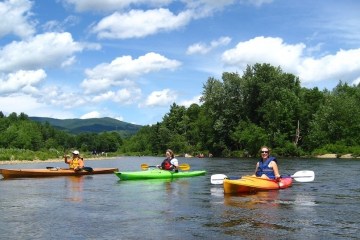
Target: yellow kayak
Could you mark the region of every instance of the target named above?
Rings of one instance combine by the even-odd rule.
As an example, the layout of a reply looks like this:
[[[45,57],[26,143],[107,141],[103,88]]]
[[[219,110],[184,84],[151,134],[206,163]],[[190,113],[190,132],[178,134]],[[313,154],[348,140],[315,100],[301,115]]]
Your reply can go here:
[[[258,177],[252,176],[244,176],[239,179],[232,180],[230,179],[224,179],[223,181],[224,193],[245,193],[262,191],[275,190],[286,188],[292,186],[292,178],[290,177],[284,177],[279,179],[281,180],[278,181],[270,179],[266,179]]]

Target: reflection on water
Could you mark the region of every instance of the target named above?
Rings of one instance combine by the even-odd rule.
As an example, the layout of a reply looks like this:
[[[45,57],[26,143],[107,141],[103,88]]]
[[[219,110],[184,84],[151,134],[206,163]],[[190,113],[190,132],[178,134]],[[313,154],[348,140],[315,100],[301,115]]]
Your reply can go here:
[[[261,192],[252,193],[246,194],[239,194],[235,195],[225,194],[224,197],[224,204],[230,206],[244,208],[248,209],[259,208],[270,208],[277,207],[281,204],[278,201],[279,191],[263,191]]]
[[[279,231],[279,232],[286,231],[292,231],[295,229],[282,221],[283,216],[279,213],[284,210],[285,210],[283,205],[279,201],[281,192],[277,190],[275,191],[263,191],[254,193],[242,194],[222,194],[223,198],[223,209],[218,216],[219,221],[211,223],[208,225],[219,229],[229,236],[236,236],[242,239],[271,239],[274,235],[270,234]],[[213,196],[219,197],[221,188],[213,188],[211,192]],[[277,239],[281,239],[280,235],[277,235]]]
[[[127,180],[129,181],[122,180],[118,180],[117,183],[122,186],[124,186],[132,191],[137,191],[137,189],[141,189],[141,193],[145,198],[150,195],[146,194],[147,193],[161,191],[159,192],[164,192],[164,188],[165,189],[165,193],[167,193],[167,195],[176,195],[183,194],[188,191],[189,183],[188,179],[184,178],[185,179],[159,179],[137,180]]]
[[[276,200],[279,204],[290,205],[294,205],[296,209],[296,207],[302,208],[300,207],[304,206],[314,206],[316,205],[315,196],[311,195],[303,194],[297,194],[290,199],[289,200],[285,199]]]
[[[211,195],[215,197],[223,197],[224,193],[223,187],[218,186],[216,187],[211,187],[210,190]]]
[[[65,200],[72,202],[82,202],[83,200],[83,192],[84,176],[69,176],[71,177],[64,178],[65,182],[65,188],[67,192],[67,196],[66,196]]]
[[[208,224],[209,227],[214,227],[222,231],[229,236],[236,236],[242,239],[287,239],[287,235],[282,233],[295,233],[304,234],[304,227],[308,231],[314,227],[312,221],[308,221],[309,216],[318,217],[316,210],[316,201],[314,196],[310,194],[306,194],[288,189],[284,190],[266,191],[244,194],[224,194],[222,187],[212,187],[210,190],[211,196],[215,199],[211,202],[216,208],[220,208],[223,210],[218,212],[218,221],[214,221]],[[225,207],[221,208],[222,204]]]

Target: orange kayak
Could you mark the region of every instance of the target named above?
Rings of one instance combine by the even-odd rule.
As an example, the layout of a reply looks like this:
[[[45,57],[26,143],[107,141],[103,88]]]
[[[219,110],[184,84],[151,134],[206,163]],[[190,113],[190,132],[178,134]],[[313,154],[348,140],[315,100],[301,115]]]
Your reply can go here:
[[[74,171],[73,169],[53,168],[48,168],[46,169],[0,169],[0,174],[2,174],[4,179],[13,178],[19,178],[40,177],[45,177],[66,176],[79,176],[83,175],[104,174],[109,174],[119,170],[116,168],[93,168],[92,171],[84,171],[86,170],[78,171]]]
[[[293,181],[291,177],[282,177],[278,183],[276,180],[267,179],[251,176],[244,176],[239,179],[232,180],[230,179],[224,179],[223,185],[224,189],[224,193],[245,193],[262,191],[275,190],[287,188],[292,186],[292,181]]]

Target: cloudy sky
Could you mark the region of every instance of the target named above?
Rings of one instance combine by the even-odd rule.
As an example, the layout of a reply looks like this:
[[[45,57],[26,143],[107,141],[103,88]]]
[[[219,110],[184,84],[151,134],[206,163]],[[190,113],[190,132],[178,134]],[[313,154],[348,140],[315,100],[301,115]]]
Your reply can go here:
[[[7,115],[13,112],[36,116],[64,119],[74,118],[111,117],[127,122],[144,125],[157,123],[168,112],[172,103],[188,107],[192,103],[198,103],[204,85],[209,77],[220,78],[224,71],[242,73],[245,67],[257,63],[269,63],[299,77],[303,87],[332,90],[340,80],[352,84],[360,83],[360,1],[356,0],[184,0],[45,0],[38,1],[22,0],[1,0],[0,5],[0,111]]]

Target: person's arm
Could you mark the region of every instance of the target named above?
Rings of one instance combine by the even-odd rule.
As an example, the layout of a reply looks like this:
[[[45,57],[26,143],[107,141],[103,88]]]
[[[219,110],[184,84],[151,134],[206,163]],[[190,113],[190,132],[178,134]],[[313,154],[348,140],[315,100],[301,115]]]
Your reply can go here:
[[[177,173],[178,169],[178,165],[179,167],[178,160],[175,158],[174,157],[171,161],[171,163],[174,167],[174,169]]]
[[[82,157],[79,157],[80,161],[79,162],[79,167],[82,168],[84,167],[84,161]]]
[[[259,163],[259,162],[256,164],[255,173],[254,171],[255,177],[258,169]]]
[[[155,165],[158,167],[156,168],[162,169],[163,164],[166,159],[164,159],[160,165]]]
[[[64,162],[67,164],[69,164],[68,157],[68,155],[64,155],[63,158],[64,156]]]
[[[274,161],[271,162],[274,173],[276,179],[279,178],[280,178],[280,176],[278,166],[276,162]]]

